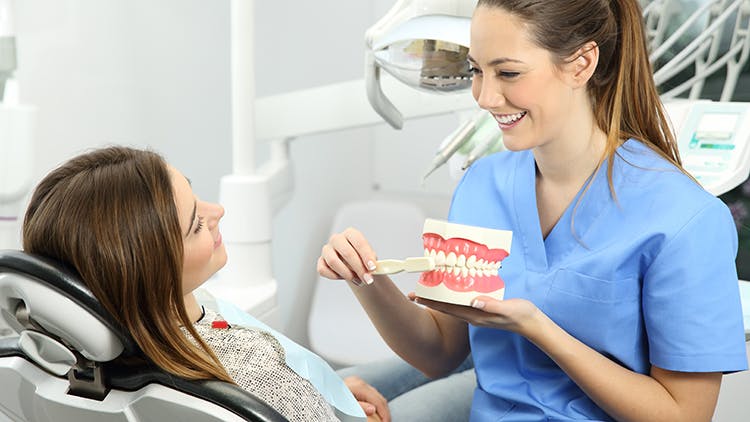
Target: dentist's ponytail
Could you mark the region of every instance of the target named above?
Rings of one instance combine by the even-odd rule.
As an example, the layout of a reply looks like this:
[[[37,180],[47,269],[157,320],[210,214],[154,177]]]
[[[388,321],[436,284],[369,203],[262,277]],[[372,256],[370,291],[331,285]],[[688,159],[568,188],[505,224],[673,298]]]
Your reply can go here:
[[[655,84],[652,65],[650,61],[642,11],[637,0],[608,0],[616,27],[616,39],[609,71],[602,79],[598,68],[591,90],[597,122],[608,135],[607,146],[607,157],[611,158],[622,140],[633,138],[647,145],[683,171],[676,141],[672,132]],[[610,158],[608,172],[611,184],[612,161]],[[596,81],[604,79],[605,83],[598,85]],[[605,76],[610,72],[613,77]]]

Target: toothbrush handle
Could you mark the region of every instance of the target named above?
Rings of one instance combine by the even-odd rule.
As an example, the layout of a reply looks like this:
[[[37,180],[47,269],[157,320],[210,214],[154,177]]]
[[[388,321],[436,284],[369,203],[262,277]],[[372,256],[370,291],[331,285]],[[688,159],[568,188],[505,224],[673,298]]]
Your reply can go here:
[[[378,260],[376,263],[376,268],[373,272],[374,275],[393,274],[398,273],[404,270],[404,261],[400,260],[392,259],[387,259],[383,260]]]

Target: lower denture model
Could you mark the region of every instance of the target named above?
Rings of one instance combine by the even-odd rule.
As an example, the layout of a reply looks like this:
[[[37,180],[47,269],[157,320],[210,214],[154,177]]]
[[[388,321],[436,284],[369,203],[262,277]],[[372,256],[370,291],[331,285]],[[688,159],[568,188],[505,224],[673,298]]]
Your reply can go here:
[[[423,232],[424,256],[434,260],[434,269],[421,274],[415,293],[418,297],[461,305],[469,305],[473,299],[480,295],[490,296],[499,300],[503,300],[505,284],[498,274],[502,260],[510,254],[512,231],[490,229],[474,226],[463,225],[432,219],[426,219]]]

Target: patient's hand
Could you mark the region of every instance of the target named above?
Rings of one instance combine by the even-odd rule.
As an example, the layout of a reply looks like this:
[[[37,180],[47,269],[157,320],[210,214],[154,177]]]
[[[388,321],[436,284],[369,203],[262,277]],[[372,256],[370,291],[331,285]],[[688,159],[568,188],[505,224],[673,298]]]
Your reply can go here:
[[[360,378],[355,376],[349,376],[343,380],[347,386],[351,391],[360,404],[368,418],[368,421],[375,421],[390,422],[391,418],[386,399],[373,387]]]

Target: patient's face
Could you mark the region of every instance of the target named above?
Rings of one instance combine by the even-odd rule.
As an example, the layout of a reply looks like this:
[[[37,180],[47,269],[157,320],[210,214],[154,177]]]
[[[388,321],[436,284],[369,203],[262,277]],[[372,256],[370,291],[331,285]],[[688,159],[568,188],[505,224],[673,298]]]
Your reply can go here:
[[[202,201],[195,196],[187,179],[177,170],[170,166],[170,170],[178,215],[184,244],[183,285],[183,294],[190,293],[225,265],[227,258],[225,249],[219,230],[218,224],[224,213],[222,205]]]

